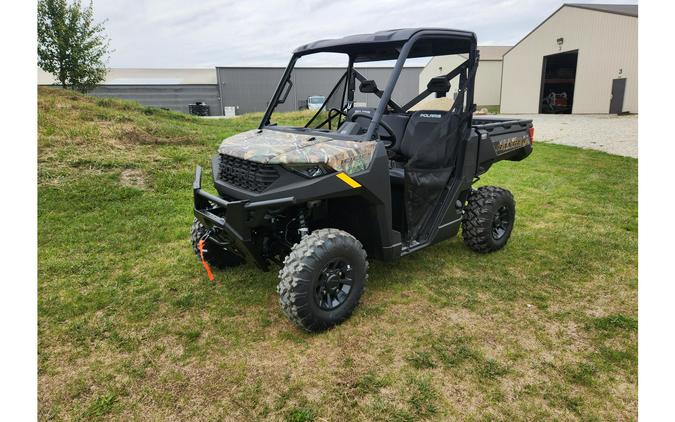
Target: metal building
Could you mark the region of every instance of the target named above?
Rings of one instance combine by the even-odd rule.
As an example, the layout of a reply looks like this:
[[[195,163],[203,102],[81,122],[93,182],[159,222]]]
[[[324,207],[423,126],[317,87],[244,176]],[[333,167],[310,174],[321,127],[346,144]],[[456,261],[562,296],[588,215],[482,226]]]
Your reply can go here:
[[[94,89],[88,94],[100,97],[111,97],[134,100],[144,105],[158,107],[188,113],[188,106],[197,102],[203,102],[210,105],[212,115],[220,115],[219,98],[216,82],[216,74],[214,69],[156,68],[152,69],[142,68],[135,68],[116,69],[109,69],[105,82]]]
[[[101,97],[112,97],[137,101],[141,104],[160,108],[164,108],[185,113],[189,113],[189,104],[194,104],[197,102],[203,102],[210,106],[210,115],[223,115],[219,105],[219,94],[217,89],[217,85],[198,84],[186,85],[173,85],[143,84],[141,85],[100,85],[87,94],[94,96]]]
[[[264,111],[284,71],[282,67],[273,68],[267,67],[217,67],[217,79],[223,108],[234,107],[237,114]],[[309,96],[318,95],[326,96],[345,71],[344,67],[301,67],[293,69],[292,78],[293,85],[286,102],[277,108],[281,111],[297,110]],[[392,100],[404,103],[418,94],[418,81],[422,67],[405,67],[400,75]],[[379,86],[383,88],[391,72],[391,68],[377,67],[357,67],[356,69],[368,79],[374,79]],[[354,100],[372,106],[377,105],[377,97],[373,94],[363,94],[357,91]]]
[[[222,111],[219,105],[219,94],[216,82],[216,73],[214,69],[192,69],[176,68],[172,69],[142,68],[113,68],[108,71],[105,81],[88,94],[99,97],[110,97],[133,100],[145,105],[168,109],[188,113],[188,105],[200,101],[211,105],[211,115],[221,115]],[[54,77],[39,69],[38,76],[38,85],[48,85],[56,83]]]
[[[564,4],[526,36],[504,55],[501,89],[501,113],[605,113],[638,112],[638,5]]]
[[[511,48],[510,46],[479,46],[480,60],[476,76],[474,99],[475,103],[480,106],[496,106],[500,104],[501,86],[502,60],[503,54]],[[438,56],[433,57],[423,69],[420,74],[419,81],[419,92],[424,91],[429,80],[433,77],[446,74],[466,60],[469,56],[463,55]],[[448,95],[450,97],[457,92],[458,84],[456,81],[451,81],[451,89]]]
[[[110,69],[104,82],[88,94],[95,96],[119,98],[133,100],[145,105],[163,108],[188,113],[188,106],[198,101],[208,104],[212,116],[224,115],[224,109],[234,110],[236,114],[264,111],[284,71],[282,67],[218,67],[214,69]],[[282,111],[297,110],[310,95],[327,95],[344,72],[345,68],[315,67],[302,67],[294,69],[293,76],[294,84],[285,103],[278,108]],[[417,95],[420,67],[405,67],[401,73],[393,98],[403,103]],[[384,87],[392,68],[375,67],[357,68],[366,78],[375,80],[380,87]],[[354,100],[374,107],[378,99],[372,94],[363,94],[358,91]],[[56,82],[51,74],[38,70],[38,85],[49,85]]]

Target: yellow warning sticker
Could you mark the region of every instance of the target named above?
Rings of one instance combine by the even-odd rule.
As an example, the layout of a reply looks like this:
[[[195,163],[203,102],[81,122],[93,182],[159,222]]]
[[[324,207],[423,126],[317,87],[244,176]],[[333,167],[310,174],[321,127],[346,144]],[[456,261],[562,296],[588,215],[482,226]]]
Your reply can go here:
[[[343,172],[337,173],[337,177],[347,184],[351,187],[354,188],[358,188],[362,186],[362,185],[352,178]]]

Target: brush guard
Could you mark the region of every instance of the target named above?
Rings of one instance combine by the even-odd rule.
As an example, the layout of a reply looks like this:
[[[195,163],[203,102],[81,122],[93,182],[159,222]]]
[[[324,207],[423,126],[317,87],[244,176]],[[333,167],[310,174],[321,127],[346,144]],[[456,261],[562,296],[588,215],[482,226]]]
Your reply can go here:
[[[201,185],[202,168],[197,165],[193,184],[194,212],[195,216],[205,228],[211,232],[210,239],[217,243],[231,245],[249,261],[253,262],[263,270],[268,270],[268,262],[262,255],[251,235],[251,223],[265,214],[265,209],[290,205],[294,204],[294,198],[290,197],[259,201],[241,200],[229,201],[202,190]]]

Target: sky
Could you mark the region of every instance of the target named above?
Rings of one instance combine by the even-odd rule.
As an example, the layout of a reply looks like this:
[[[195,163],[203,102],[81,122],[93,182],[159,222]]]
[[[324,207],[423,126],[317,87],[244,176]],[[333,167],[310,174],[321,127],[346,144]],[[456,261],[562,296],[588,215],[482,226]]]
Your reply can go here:
[[[108,65],[117,68],[209,68],[217,66],[285,66],[296,47],[316,40],[396,28],[419,27],[440,27],[475,31],[479,45],[513,45],[558,8],[563,2],[550,0],[388,0],[295,0],[259,1],[200,0],[196,1],[174,0],[94,0],[94,10],[97,21],[107,19],[105,25],[113,50]],[[635,4],[635,1],[608,0],[588,1],[584,3],[618,3]],[[311,65],[333,65],[325,61]]]

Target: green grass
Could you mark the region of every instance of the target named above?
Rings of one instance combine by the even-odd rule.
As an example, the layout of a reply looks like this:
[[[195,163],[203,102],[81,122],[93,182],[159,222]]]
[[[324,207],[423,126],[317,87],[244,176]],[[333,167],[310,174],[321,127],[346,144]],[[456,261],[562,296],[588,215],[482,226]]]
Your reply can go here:
[[[358,310],[350,320],[326,333],[311,335],[298,331],[281,313],[277,303],[275,271],[263,273],[250,266],[216,273],[216,283],[210,283],[190,248],[191,184],[195,164],[206,165],[222,139],[257,125],[260,114],[225,120],[201,119],[118,100],[91,98],[61,90],[40,88],[38,99],[39,161],[39,354],[38,358],[39,418],[45,420],[149,419],[204,420],[329,420],[566,419],[631,420],[637,417],[637,160],[551,144],[537,144],[532,156],[521,163],[499,163],[477,183],[503,186],[514,192],[518,212],[515,231],[505,250],[480,256],[464,247],[460,238],[451,239],[393,263],[372,262],[369,282]],[[291,113],[285,119],[298,122],[305,114]]]
[[[499,114],[500,112],[500,105],[480,105],[476,107],[476,110],[480,110],[484,108],[486,108],[489,114]]]

